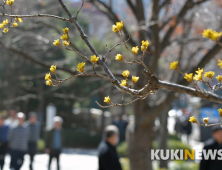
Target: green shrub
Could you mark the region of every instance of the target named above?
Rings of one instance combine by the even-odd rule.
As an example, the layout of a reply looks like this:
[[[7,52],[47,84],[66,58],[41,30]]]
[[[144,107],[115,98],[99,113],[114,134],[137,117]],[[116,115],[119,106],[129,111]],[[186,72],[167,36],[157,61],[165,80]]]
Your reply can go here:
[[[45,144],[44,140],[40,139],[37,144],[37,151],[39,152],[43,152],[45,148]]]
[[[180,149],[185,150],[185,149],[189,150],[190,153],[191,151],[191,147],[188,145],[182,143],[180,139],[178,141],[178,137],[176,136],[171,135],[171,137],[169,137],[168,142],[168,149],[174,149],[172,150]],[[117,152],[120,156],[121,157],[127,157],[127,144],[126,142],[122,142],[119,146],[118,144],[117,151]],[[152,146],[153,149],[158,149],[158,146],[157,141],[153,141]]]
[[[119,146],[118,144],[117,151],[118,155],[121,157],[127,157],[127,143],[126,142],[122,142]]]

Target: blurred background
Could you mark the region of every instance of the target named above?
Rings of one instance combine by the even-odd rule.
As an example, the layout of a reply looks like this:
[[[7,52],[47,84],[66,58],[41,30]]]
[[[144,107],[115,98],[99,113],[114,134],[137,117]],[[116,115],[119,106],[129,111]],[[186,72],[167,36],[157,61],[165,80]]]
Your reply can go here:
[[[152,164],[154,169],[165,168],[181,170],[189,168],[193,170],[198,169],[198,162],[168,161],[150,161],[150,148],[167,149],[187,149],[203,148],[203,142],[211,137],[210,128],[201,127],[188,123],[189,116],[195,116],[200,123],[203,117],[210,117],[210,123],[219,122],[219,115],[217,114],[218,104],[183,94],[160,90],[146,99],[125,107],[114,107],[107,109],[101,109],[95,102],[105,105],[103,101],[108,94],[114,103],[121,103],[122,93],[113,87],[111,83],[106,80],[99,78],[82,77],[72,79],[55,87],[46,86],[44,78],[52,64],[58,65],[57,76],[62,79],[67,78],[74,74],[78,63],[84,61],[77,53],[63,50],[53,45],[53,40],[59,38],[62,34],[62,28],[68,27],[70,30],[69,34],[76,48],[86,56],[90,57],[92,55],[72,24],[51,18],[23,18],[24,22],[17,27],[12,29],[6,34],[0,32],[0,94],[1,98],[0,107],[1,114],[7,116],[12,109],[27,114],[31,111],[37,112],[41,127],[41,139],[38,145],[38,150],[41,154],[44,149],[44,131],[52,126],[52,118],[56,115],[61,116],[64,120],[63,126],[66,138],[66,153],[85,155],[93,155],[91,167],[97,168],[96,149],[102,137],[102,133],[105,126],[117,122],[129,123],[127,141],[125,141],[125,125],[124,129],[124,137],[117,149],[121,157],[121,161],[125,170],[129,170],[129,160],[135,160],[135,156],[141,157],[140,151],[143,147],[144,161]],[[221,70],[216,65],[217,59],[221,59],[221,48],[213,42],[202,38],[202,33],[204,29],[222,30],[222,0],[216,0],[130,0],[88,0],[84,5],[78,17],[78,21],[94,47],[101,56],[105,56],[107,52],[106,45],[110,48],[121,41],[111,30],[111,25],[118,21],[124,21],[124,35],[127,39],[130,34],[129,46],[140,46],[142,40],[149,39],[150,45],[144,61],[152,72],[161,79],[184,85],[188,85],[181,75],[169,69],[170,62],[178,60],[181,71],[188,73],[193,72],[199,67],[220,74]],[[14,14],[52,14],[68,18],[66,14],[56,0],[16,0],[13,8]],[[128,69],[132,75],[140,76],[140,80],[134,88],[141,89],[147,80],[142,74],[142,67],[134,65],[128,65],[114,60],[115,54],[122,54],[125,60],[133,59],[126,50],[124,46],[118,46],[107,58],[107,64],[112,72],[120,81],[122,71]],[[65,2],[74,16],[81,5],[81,0],[66,0]],[[85,70],[89,73],[93,71],[90,63],[86,62]],[[124,103],[133,100],[132,96],[125,94]],[[211,90],[202,84],[198,84],[201,89]],[[102,68],[96,67],[97,72],[102,73]],[[216,94],[221,95],[220,89]]]

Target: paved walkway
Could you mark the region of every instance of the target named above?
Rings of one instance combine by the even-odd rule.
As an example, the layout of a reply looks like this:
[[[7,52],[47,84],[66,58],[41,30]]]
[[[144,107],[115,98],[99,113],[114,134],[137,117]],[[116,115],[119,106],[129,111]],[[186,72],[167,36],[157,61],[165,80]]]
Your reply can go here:
[[[80,149],[66,149],[65,148],[64,153],[61,154],[61,161],[60,159],[61,166],[61,170],[97,170],[98,168],[98,163],[97,154],[96,150]],[[34,169],[35,170],[47,170],[48,159],[48,155],[46,154],[39,154],[35,156]],[[21,169],[22,170],[29,170],[29,157],[27,154],[25,157],[25,161]],[[8,155],[6,158],[6,163],[4,167],[4,170],[9,170],[9,166],[10,158]],[[52,163],[51,170],[56,170],[56,163],[54,160]]]

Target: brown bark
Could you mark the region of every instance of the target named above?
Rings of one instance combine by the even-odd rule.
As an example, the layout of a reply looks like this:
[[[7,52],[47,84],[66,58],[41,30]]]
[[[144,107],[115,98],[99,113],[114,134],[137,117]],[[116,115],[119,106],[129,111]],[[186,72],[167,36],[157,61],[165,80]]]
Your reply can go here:
[[[166,151],[166,149],[168,149],[167,141],[168,137],[168,131],[167,127],[168,117],[168,112],[170,109],[170,107],[167,108],[161,112],[160,117],[159,115],[160,121],[159,137],[158,142],[158,149],[164,149],[162,150]],[[159,167],[160,168],[166,168],[167,170],[168,166],[168,161],[166,160],[160,160]]]
[[[148,101],[144,100],[146,101],[140,101],[135,104],[135,106],[134,110],[136,110],[135,119],[135,121],[130,123],[127,130],[128,136],[127,140],[128,144],[128,151],[130,162],[130,166],[131,170],[152,170],[151,152],[150,152],[152,148],[152,143],[154,135],[153,128],[154,118],[156,117],[151,117],[150,118],[149,113],[145,112],[147,104],[145,103]],[[147,117],[149,121],[145,121],[143,120],[147,120]]]

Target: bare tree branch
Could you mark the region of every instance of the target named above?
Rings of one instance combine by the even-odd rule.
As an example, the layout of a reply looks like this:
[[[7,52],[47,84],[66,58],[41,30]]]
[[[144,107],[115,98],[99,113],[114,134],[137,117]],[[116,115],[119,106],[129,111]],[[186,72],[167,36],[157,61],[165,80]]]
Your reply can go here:
[[[2,13],[0,13],[0,16],[6,16],[16,18],[23,18],[38,17],[49,17],[59,19],[65,21],[72,22],[70,20],[65,18],[53,15],[47,14],[42,14],[28,15],[13,15]]]

